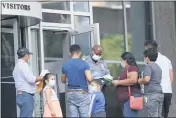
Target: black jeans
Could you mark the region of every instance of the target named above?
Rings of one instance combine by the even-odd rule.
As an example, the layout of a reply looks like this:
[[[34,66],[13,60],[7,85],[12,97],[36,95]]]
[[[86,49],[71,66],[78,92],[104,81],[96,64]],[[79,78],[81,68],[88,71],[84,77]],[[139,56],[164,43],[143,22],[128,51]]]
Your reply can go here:
[[[172,93],[164,93],[164,98],[162,112],[162,116],[165,118],[169,117],[168,116],[170,105],[171,105]]]

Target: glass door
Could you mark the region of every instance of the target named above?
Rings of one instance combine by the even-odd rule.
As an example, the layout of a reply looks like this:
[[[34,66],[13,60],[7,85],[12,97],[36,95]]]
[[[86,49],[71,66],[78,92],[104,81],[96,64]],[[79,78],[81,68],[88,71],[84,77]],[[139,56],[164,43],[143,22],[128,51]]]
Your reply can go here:
[[[14,81],[12,74],[15,64],[15,63],[17,60],[16,52],[18,48],[18,39],[17,24],[17,20],[15,19],[11,19],[9,20],[5,20],[1,21],[2,26],[7,26],[7,23],[9,26],[13,26],[10,28],[1,28],[1,96],[1,111],[2,117],[15,117],[17,116],[16,97],[16,91]]]
[[[83,56],[88,56],[90,53],[92,47],[97,44],[100,44],[100,40],[99,27],[99,23],[95,23],[95,24],[85,27],[81,27],[73,30],[70,30],[70,35],[71,33],[72,39],[73,39],[72,44],[77,44],[81,46],[82,50]]]

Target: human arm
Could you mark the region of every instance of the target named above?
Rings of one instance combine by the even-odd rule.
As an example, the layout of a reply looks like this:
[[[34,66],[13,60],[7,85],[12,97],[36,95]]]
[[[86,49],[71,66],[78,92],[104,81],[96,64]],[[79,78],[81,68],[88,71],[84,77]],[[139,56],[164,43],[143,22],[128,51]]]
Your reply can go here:
[[[68,82],[67,81],[66,77],[65,70],[64,66],[62,66],[62,70],[61,81],[64,83]]]
[[[90,69],[90,67],[86,61],[85,64],[85,69],[84,67],[85,71],[85,75],[88,82],[91,82],[93,79]]]
[[[169,67],[169,73],[171,84],[172,85],[174,81],[174,71],[172,67],[171,61],[170,60]]]
[[[133,85],[136,83],[137,83],[138,78],[138,74],[137,69],[136,67],[129,67],[126,73],[126,77],[128,78],[121,80],[113,80],[112,83],[116,86],[120,85],[124,86],[128,86]]]
[[[110,75],[110,71],[106,63],[104,62],[105,75],[109,75],[108,74]]]
[[[51,97],[52,92],[50,88],[48,88],[48,90],[47,88],[45,92],[46,100],[46,101],[51,111],[51,114],[54,118],[56,116],[55,111],[55,110],[52,104]]]
[[[123,86],[127,86],[134,85],[136,82],[137,84],[138,74],[137,72],[128,72],[127,77],[127,79],[121,80],[113,80],[112,83],[116,86],[122,85]]]
[[[63,74],[61,76],[61,81],[64,83],[68,82],[67,81],[66,76],[67,75]]]
[[[43,76],[41,76],[35,77],[27,64],[25,64],[20,68],[21,72],[22,76],[23,75],[27,82],[34,84],[32,83],[36,83],[43,80]]]
[[[138,83],[141,84],[146,84],[150,82],[151,76],[152,71],[150,67],[147,65],[144,70],[144,75],[143,73],[144,78],[142,78],[138,79]]]

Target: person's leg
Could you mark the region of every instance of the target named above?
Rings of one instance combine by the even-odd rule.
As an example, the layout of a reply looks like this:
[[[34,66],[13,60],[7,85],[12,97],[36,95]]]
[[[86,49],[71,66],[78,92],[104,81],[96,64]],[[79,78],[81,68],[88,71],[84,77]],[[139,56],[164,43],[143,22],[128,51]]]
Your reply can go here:
[[[20,111],[20,117],[32,117],[34,106],[34,100],[33,96],[27,93],[25,93],[17,95],[17,100],[16,100],[18,107],[19,105]]]
[[[133,110],[130,108],[130,104],[129,100],[125,102],[123,106],[123,113],[124,117],[127,117],[125,118],[130,117],[138,117],[138,111],[137,110]]]
[[[156,92],[155,94],[151,94],[147,95],[147,101],[146,106],[148,114],[148,117],[159,117],[159,113],[160,103],[160,93],[159,96]]]
[[[68,105],[69,115],[68,113],[69,116],[67,117],[79,117],[79,114],[77,106],[69,102],[68,101]]]
[[[79,117],[78,107],[75,102],[75,93],[73,92],[68,92],[67,94],[67,98],[68,112],[68,116],[66,117]]]
[[[170,105],[171,105],[172,93],[165,93],[164,96],[163,106],[162,111],[162,117],[167,118],[168,116]]]
[[[78,100],[77,104],[78,103],[77,105],[80,107],[78,107],[80,115],[80,117],[89,117],[90,113],[89,115],[90,103],[91,101],[89,97],[89,94],[82,93],[78,93],[76,94],[80,97],[76,100]]]
[[[162,117],[162,110],[164,98],[164,94],[160,94],[158,98],[159,98],[159,104],[158,117]]]

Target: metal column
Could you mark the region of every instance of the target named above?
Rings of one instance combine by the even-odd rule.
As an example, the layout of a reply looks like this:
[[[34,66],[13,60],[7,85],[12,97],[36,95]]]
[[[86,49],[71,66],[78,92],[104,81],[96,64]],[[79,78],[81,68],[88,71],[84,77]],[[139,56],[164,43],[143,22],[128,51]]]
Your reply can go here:
[[[124,39],[125,51],[128,51],[128,34],[127,25],[127,21],[126,8],[124,0],[122,3],[123,9],[123,15],[124,29]]]

